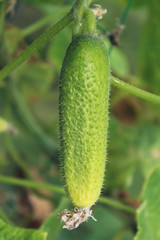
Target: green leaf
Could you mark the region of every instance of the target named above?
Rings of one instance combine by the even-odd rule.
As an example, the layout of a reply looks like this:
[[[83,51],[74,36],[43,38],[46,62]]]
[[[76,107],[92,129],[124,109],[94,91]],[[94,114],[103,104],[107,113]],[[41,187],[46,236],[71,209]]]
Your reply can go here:
[[[135,238],[135,240],[152,240],[150,239],[159,240],[160,238],[160,221],[159,223],[160,215],[160,190],[159,192],[160,186],[160,168],[156,168],[151,175],[145,188],[145,190],[143,196],[143,202],[137,212],[138,216],[137,218],[138,222],[138,232]]]
[[[0,221],[0,240],[46,240],[47,234],[48,233],[37,230],[25,229],[17,227],[14,227],[9,225],[5,223],[1,220]]]
[[[65,209],[69,208],[69,202],[67,198],[62,198],[62,199],[59,206],[51,215],[43,224],[41,228],[41,230],[46,232],[48,233],[47,238],[47,240],[52,240],[56,239],[56,238],[58,234],[62,228],[63,225],[58,217],[58,212],[59,212]]]

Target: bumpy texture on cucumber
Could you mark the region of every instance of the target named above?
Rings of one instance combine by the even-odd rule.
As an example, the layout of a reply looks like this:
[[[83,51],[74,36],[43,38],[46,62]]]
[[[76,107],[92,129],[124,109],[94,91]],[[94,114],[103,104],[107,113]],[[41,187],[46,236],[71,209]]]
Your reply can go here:
[[[59,98],[60,114],[60,146],[62,170],[67,193],[75,206],[80,208],[87,207],[91,207],[97,200],[100,194],[103,182],[106,157],[107,139],[108,111],[110,72],[109,61],[106,48],[103,42],[98,37],[87,35],[80,35],[73,40],[68,48],[63,62],[60,79],[60,94]]]

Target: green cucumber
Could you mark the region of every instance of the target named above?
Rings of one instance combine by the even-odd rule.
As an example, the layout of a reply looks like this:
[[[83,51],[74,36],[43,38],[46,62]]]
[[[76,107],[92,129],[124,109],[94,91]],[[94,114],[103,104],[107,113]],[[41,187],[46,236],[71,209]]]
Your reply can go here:
[[[106,158],[107,140],[108,116],[109,91],[110,79],[110,69],[109,60],[106,48],[102,40],[95,36],[84,34],[76,37],[71,43],[67,50],[63,63],[60,77],[59,96],[60,124],[60,148],[62,173],[67,193],[74,205],[79,208],[89,208],[94,205],[100,195],[103,182]]]

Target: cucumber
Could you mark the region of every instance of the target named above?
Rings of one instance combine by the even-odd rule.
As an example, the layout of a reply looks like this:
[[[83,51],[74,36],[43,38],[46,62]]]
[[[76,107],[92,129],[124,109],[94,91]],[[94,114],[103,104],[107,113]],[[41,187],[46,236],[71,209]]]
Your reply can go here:
[[[109,60],[106,48],[103,42],[98,37],[86,34],[76,37],[71,43],[67,50],[62,66],[59,89],[60,135],[60,150],[62,175],[64,180],[66,191],[73,204],[77,207],[75,212],[77,213],[77,208],[84,210],[80,212],[91,214],[90,207],[94,205],[100,195],[103,182],[106,158],[107,140],[108,116],[109,91],[110,79],[110,69]]]

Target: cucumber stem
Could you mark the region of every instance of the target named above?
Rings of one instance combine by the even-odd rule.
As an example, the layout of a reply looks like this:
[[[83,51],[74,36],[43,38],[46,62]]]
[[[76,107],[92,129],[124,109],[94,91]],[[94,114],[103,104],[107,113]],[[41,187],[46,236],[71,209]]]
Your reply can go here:
[[[82,24],[82,31],[81,29],[82,34],[87,34],[85,33],[93,35],[96,33],[96,18],[92,10],[88,8],[86,8],[84,12]]]

